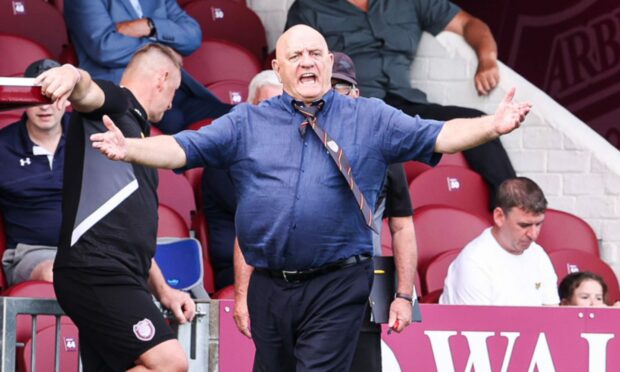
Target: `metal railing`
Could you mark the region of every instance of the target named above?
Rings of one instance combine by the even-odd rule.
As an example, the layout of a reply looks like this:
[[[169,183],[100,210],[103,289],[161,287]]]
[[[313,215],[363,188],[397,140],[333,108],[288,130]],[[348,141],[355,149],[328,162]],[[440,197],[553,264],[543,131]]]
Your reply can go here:
[[[18,315],[31,315],[32,322],[30,370],[37,371],[37,317],[43,315],[50,315],[55,317],[54,371],[61,371],[60,366],[61,344],[61,317],[65,314],[55,299],[41,299],[14,297],[0,297],[0,313],[2,317],[0,327],[0,372],[16,372],[16,352],[19,347],[24,347],[23,343],[17,342],[17,323]],[[208,300],[196,300],[197,314],[192,322],[181,325],[175,322],[174,318],[165,313],[170,319],[173,328],[188,357],[191,372],[218,371],[219,325],[218,305],[211,307]],[[78,358],[78,372],[82,370],[81,363]]]

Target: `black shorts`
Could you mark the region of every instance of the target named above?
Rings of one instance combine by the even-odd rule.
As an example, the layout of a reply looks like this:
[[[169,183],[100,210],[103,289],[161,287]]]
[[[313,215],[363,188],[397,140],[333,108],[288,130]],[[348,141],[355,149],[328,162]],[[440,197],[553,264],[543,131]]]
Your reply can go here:
[[[134,366],[134,361],[144,352],[161,343],[175,337],[160,311],[155,304],[144,280],[129,275],[68,269],[56,269],[54,273],[54,286],[59,304],[79,329],[80,352],[85,371],[124,371]]]

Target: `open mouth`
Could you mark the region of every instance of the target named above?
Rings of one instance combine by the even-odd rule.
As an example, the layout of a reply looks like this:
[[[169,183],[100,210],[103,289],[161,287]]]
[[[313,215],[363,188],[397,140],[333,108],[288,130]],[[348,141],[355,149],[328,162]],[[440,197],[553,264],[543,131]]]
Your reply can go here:
[[[316,83],[317,79],[317,76],[313,73],[305,73],[300,76],[299,80],[301,84],[311,84]]]

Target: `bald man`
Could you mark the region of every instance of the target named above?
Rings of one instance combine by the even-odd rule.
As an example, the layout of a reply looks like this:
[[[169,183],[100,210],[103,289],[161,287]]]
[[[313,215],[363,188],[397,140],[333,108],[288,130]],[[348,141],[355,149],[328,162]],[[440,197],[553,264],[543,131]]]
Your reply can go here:
[[[331,87],[332,56],[323,37],[309,26],[294,26],[278,39],[273,67],[283,84],[284,93],[258,105],[240,104],[234,111],[199,130],[144,139],[126,138],[111,120],[103,120],[110,131],[90,136],[94,146],[111,159],[157,167],[182,169],[206,165],[229,170],[237,190],[236,228],[240,247],[235,250],[235,319],[240,330],[253,338],[256,348],[256,364],[268,371],[345,371],[349,369],[373,279],[372,254],[372,219],[367,206],[374,206],[389,164],[414,159],[435,165],[441,153],[458,151],[498,137],[517,128],[529,110],[531,105],[512,103],[514,91],[505,98],[495,115],[476,119],[457,119],[445,123],[410,117],[376,99],[353,99],[335,93]],[[395,302],[391,308],[389,324],[399,333],[410,323],[414,264],[395,258],[402,271]],[[61,88],[56,94],[65,94]]]
[[[103,131],[102,115],[107,114],[114,118],[124,136],[134,138],[149,137],[150,123],[159,121],[170,106],[181,79],[179,57],[169,47],[151,43],[136,52],[121,80],[122,88],[105,81],[93,82],[88,73],[69,65],[50,70],[39,77],[43,92],[60,104],[68,98],[75,109],[67,135],[65,167],[63,197],[63,215],[59,248],[54,267],[54,284],[59,304],[79,328],[81,355],[85,371],[188,371],[188,361],[181,346],[152,300],[153,293],[164,306],[172,310],[179,322],[183,323],[194,316],[195,306],[189,295],[169,287],[153,258],[155,250],[157,225],[157,173],[153,168],[110,161],[91,147],[88,138],[91,134]]]

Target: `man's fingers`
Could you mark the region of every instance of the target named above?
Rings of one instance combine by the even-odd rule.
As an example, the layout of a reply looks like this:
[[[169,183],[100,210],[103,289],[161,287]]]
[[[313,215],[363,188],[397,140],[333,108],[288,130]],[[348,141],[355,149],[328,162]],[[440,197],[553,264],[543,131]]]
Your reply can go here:
[[[515,87],[511,87],[508,92],[504,98],[502,102],[502,104],[510,104],[512,101],[514,97],[516,90],[516,88]]]
[[[117,128],[115,124],[112,120],[108,115],[103,115],[103,123],[106,128],[110,131],[115,131]]]

